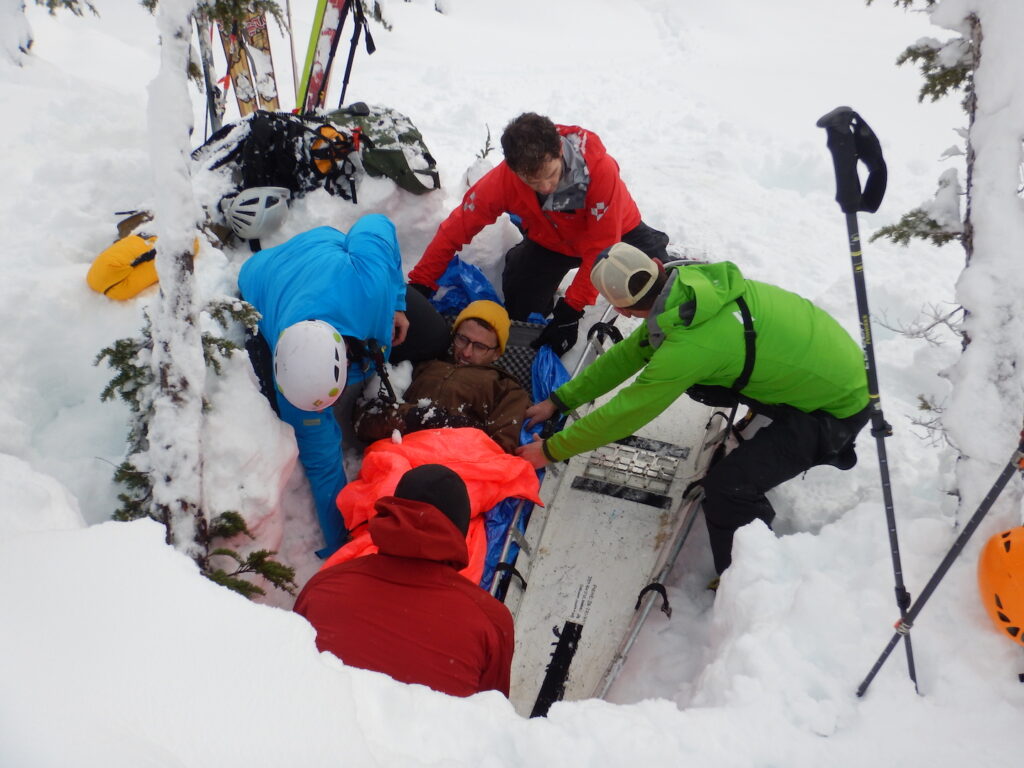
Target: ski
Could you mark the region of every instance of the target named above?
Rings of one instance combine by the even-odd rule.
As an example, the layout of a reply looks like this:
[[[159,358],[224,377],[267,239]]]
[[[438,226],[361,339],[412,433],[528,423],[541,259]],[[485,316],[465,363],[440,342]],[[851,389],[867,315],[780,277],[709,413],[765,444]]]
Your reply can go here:
[[[210,122],[210,132],[216,132],[222,126],[225,107],[224,92],[217,87],[214,75],[214,66],[211,40],[213,28],[211,23],[197,15],[194,19],[196,25],[198,44],[203,73],[208,115]]]
[[[308,114],[324,107],[331,69],[345,17],[348,10],[349,0],[318,0],[302,79],[300,85],[300,92],[297,97],[297,110],[299,114]]]
[[[254,86],[248,58],[243,48],[243,43],[237,31],[237,25],[231,29],[226,29],[222,23],[218,21],[218,28],[228,66],[228,77],[234,89],[240,116],[244,117],[252,113],[258,107],[256,92]]]
[[[244,32],[244,43],[250,56],[250,63],[254,78],[256,94],[261,108],[277,112],[280,108],[279,99],[270,45],[270,41],[265,12],[251,15],[243,21],[241,27]]]

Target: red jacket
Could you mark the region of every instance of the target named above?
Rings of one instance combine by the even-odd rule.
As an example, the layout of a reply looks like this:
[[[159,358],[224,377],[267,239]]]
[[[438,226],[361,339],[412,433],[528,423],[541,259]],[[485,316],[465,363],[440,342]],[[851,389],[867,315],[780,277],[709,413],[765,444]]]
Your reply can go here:
[[[453,696],[468,696],[484,690],[497,690],[508,696],[514,640],[513,620],[506,606],[456,572],[468,563],[465,541],[451,521],[433,505],[390,496],[377,501],[377,514],[369,521],[370,533],[381,552],[319,571],[302,589],[294,608],[316,628],[318,649],[332,653],[348,665],[383,672],[401,682],[422,684]]]
[[[474,428],[440,428],[411,433],[396,444],[389,439],[376,441],[365,451],[359,476],[344,487],[337,497],[337,504],[350,534],[349,541],[326,560],[321,569],[378,551],[364,524],[375,515],[376,500],[393,493],[401,477],[411,468],[430,463],[440,463],[457,472],[466,484],[470,501],[471,517],[466,543],[469,553],[468,564],[460,573],[474,583],[479,582],[484,570],[488,544],[484,514],[507,497],[523,498],[540,504],[537,474],[526,460],[506,453],[482,431]]]
[[[580,269],[566,293],[566,303],[578,310],[594,302],[598,293],[590,281],[590,270],[597,255],[640,224],[640,212],[619,175],[618,163],[607,153],[598,135],[579,127],[558,125],[558,132],[577,141],[590,175],[584,206],[578,210],[558,211],[542,211],[536,193],[502,162],[486,174],[466,192],[461,206],[453,211],[441,225],[418,263],[409,274],[410,282],[437,288],[437,281],[455,254],[484,228],[506,212],[519,216],[525,237],[551,250],[582,259]]]

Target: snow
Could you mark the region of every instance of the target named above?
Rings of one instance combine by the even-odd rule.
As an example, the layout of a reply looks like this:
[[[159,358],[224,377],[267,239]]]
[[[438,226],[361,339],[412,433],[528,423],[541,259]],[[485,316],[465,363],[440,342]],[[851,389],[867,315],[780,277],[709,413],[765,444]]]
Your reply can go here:
[[[14,0],[0,4],[5,59],[0,64],[3,207],[0,211],[0,355],[6,380],[0,398],[0,764],[16,766],[393,765],[619,765],[814,766],[1010,764],[1024,747],[1021,651],[994,631],[976,594],[975,564],[987,536],[1020,523],[1020,480],[1012,482],[923,611],[912,632],[921,696],[909,682],[901,645],[861,700],[853,694],[893,632],[893,576],[874,448],[866,431],[859,442],[860,464],[849,472],[818,468],[776,490],[776,530],[753,523],[737,535],[733,561],[716,596],[702,589],[713,573],[702,530],[690,539],[669,583],[673,619],[654,611],[608,700],[557,704],[545,720],[524,720],[495,692],[462,701],[345,665],[316,651],[312,630],[279,591],[257,605],[204,579],[152,521],[107,522],[118,503],[111,474],[124,455],[128,406],[97,400],[111,372],[91,364],[101,348],[137,332],[157,290],[117,303],[89,291],[84,278],[92,259],[115,238],[113,212],[155,206],[182,224],[163,237],[191,245],[190,202],[174,184],[177,157],[151,156],[147,114],[165,114],[182,97],[158,79],[157,21],[132,2],[96,0],[100,18],[25,8],[34,41],[29,57],[15,53],[26,32]],[[951,30],[970,9],[990,18],[978,83],[975,262],[962,276],[963,250],[867,241],[869,233],[920,204],[950,167],[963,174],[963,156],[945,151],[967,121],[955,101],[917,104],[918,74],[892,64],[904,47],[923,37],[952,37],[924,16],[858,0],[751,2],[564,0],[558,3],[445,0],[441,15],[432,0],[381,3],[392,32],[373,25],[377,53],[358,51],[347,98],[391,106],[413,119],[439,164],[445,192],[414,198],[385,180],[364,180],[358,206],[318,193],[307,196],[268,246],[320,223],[346,228],[364,211],[382,211],[395,219],[408,269],[463,190],[501,151],[477,157],[511,117],[530,109],[595,130],[617,160],[647,222],[668,232],[683,251],[737,262],[746,274],[807,295],[857,333],[845,226],[835,202],[831,163],[816,119],[841,103],[854,107],[880,136],[889,165],[890,192],[877,215],[860,215],[883,406],[895,433],[887,443],[906,583],[917,595],[1010,455],[1019,431],[1023,220],[1018,196],[1024,80],[1014,38],[1024,11],[1014,0],[942,0],[935,17]],[[315,571],[316,526],[291,435],[258,394],[247,361],[237,356],[203,387],[212,409],[203,429],[205,498],[219,508],[240,507],[257,536],[297,567],[300,584]],[[971,308],[972,348],[961,358],[958,338],[940,327],[937,346],[883,328],[914,323],[925,305],[956,301]],[[195,261],[198,300],[231,294],[245,248],[217,249],[204,242]],[[493,278],[516,233],[508,224],[485,231],[465,254]],[[919,394],[945,406],[944,419],[965,459],[915,425]],[[287,41],[272,40],[283,107],[293,103]],[[305,46],[313,4],[293,3],[297,47]],[[192,90],[193,147],[203,139],[203,99]],[[196,202],[217,199],[216,178],[193,185]],[[178,123],[157,144],[178,148]],[[150,111],[149,96],[168,100],[163,112]]]

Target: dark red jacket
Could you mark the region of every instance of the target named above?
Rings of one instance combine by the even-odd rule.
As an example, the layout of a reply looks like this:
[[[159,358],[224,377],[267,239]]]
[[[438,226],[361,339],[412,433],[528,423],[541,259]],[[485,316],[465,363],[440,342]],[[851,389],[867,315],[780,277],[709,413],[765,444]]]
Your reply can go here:
[[[551,250],[581,259],[583,263],[565,295],[567,303],[577,310],[594,303],[597,293],[589,278],[594,260],[601,251],[621,240],[622,235],[638,226],[641,220],[640,212],[620,176],[618,165],[610,155],[597,135],[580,127],[558,125],[557,129],[562,136],[571,137],[580,149],[590,177],[583,206],[576,210],[542,211],[536,193],[502,162],[486,174],[468,190],[461,205],[443,222],[418,263],[409,274],[410,282],[437,288],[437,279],[441,276],[454,255],[486,226],[496,221],[505,212],[519,216],[526,237]]]
[[[377,514],[367,524],[380,553],[362,557],[319,571],[302,590],[293,610],[305,617],[317,631],[317,648],[332,653],[348,665],[383,672],[401,682],[422,684],[457,697],[494,689],[508,695],[514,639],[512,618],[506,606],[456,572],[468,563],[465,539],[447,517],[431,504],[386,496],[377,502]]]

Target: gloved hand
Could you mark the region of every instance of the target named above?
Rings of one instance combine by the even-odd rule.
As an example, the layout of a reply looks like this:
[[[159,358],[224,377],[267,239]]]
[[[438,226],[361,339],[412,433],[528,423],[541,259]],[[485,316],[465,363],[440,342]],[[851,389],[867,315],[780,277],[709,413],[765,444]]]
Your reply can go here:
[[[552,318],[538,337],[530,344],[535,350],[547,344],[560,357],[573,347],[578,337],[578,327],[579,321],[583,314],[583,310],[576,310],[566,303],[565,299],[561,298],[555,305],[552,314]]]
[[[429,300],[434,296],[435,290],[425,285],[414,283],[409,283],[408,286],[424,297]]]

